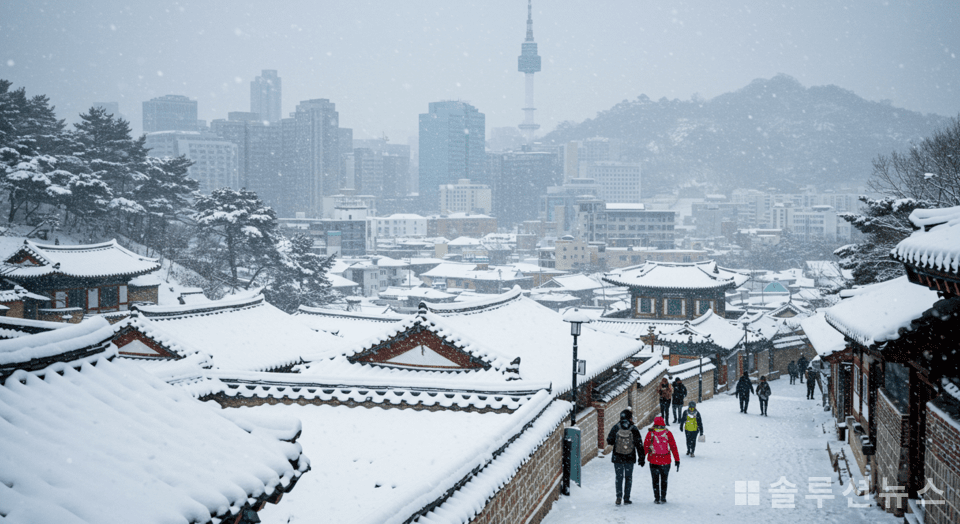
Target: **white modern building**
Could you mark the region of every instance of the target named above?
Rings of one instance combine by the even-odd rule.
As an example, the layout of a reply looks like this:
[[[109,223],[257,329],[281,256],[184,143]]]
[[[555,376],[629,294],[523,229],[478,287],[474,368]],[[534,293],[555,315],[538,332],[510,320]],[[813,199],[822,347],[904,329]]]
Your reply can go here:
[[[607,202],[630,203],[641,203],[641,169],[640,164],[608,161],[592,162],[587,168],[588,178],[594,180],[598,188],[598,197]]]
[[[367,250],[375,250],[377,238],[388,238],[411,237],[422,238],[427,235],[427,218],[416,214],[396,214],[384,217],[366,217],[367,231]]]
[[[160,158],[184,155],[195,163],[188,170],[189,176],[200,183],[200,191],[206,195],[216,189],[225,187],[240,189],[239,173],[238,148],[236,144],[206,133],[182,131],[161,131],[146,134],[146,144],[149,156]]]
[[[492,191],[488,185],[472,183],[469,179],[461,179],[455,184],[444,184],[439,187],[440,213],[446,215],[453,213],[491,214],[492,209]]]

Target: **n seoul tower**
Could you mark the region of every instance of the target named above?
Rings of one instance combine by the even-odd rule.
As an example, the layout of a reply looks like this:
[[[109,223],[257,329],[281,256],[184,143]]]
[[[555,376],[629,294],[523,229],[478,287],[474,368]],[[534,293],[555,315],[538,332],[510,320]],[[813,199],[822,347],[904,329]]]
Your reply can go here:
[[[528,0],[528,13],[526,37],[522,45],[522,51],[518,59],[518,70],[525,74],[525,105],[523,109],[525,116],[523,123],[518,126],[522,132],[528,145],[532,144],[535,132],[540,126],[535,123],[534,90],[534,73],[541,71],[541,58],[537,53],[537,45],[534,41],[532,23],[532,0]]]

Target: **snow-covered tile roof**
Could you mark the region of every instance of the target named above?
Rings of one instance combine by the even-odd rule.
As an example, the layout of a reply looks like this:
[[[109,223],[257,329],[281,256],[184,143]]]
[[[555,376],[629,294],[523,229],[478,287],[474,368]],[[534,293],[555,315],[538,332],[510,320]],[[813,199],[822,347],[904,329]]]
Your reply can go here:
[[[293,314],[293,319],[314,330],[323,331],[341,337],[345,341],[360,342],[370,337],[371,333],[381,331],[388,324],[393,324],[410,317],[405,315],[387,314],[360,313],[324,308],[317,308],[305,306],[300,306],[297,312]]]
[[[13,317],[0,316],[0,339],[7,339],[16,338],[33,334],[65,328],[71,325],[66,323],[58,322],[24,319]]]
[[[594,290],[603,287],[602,284],[586,275],[580,274],[571,274],[567,275],[559,275],[555,276],[549,281],[540,286],[543,288],[558,288],[567,291],[581,291]]]
[[[824,312],[821,311],[816,314],[801,320],[801,326],[807,338],[819,356],[826,357],[844,350],[846,346],[846,342],[843,334],[842,334],[827,323]]]
[[[218,301],[177,306],[137,306],[138,315],[116,325],[118,331],[128,325],[184,356],[195,352],[210,355],[216,368],[224,370],[265,371],[284,367],[310,360],[331,346],[340,343],[340,339],[328,333],[315,331],[265,301],[257,291],[242,294],[230,296]]]
[[[359,286],[359,284],[340,275],[333,273],[328,273],[327,276],[333,288],[350,288]]]
[[[155,259],[143,257],[120,246],[116,240],[98,244],[82,245],[43,245],[24,239],[24,245],[16,252],[7,258],[0,268],[0,275],[14,279],[33,278],[57,275],[80,278],[91,278],[113,276],[134,276],[149,273],[160,268],[159,262]],[[11,263],[12,259],[18,262]]]
[[[289,413],[303,420],[304,430],[300,440],[306,453],[325,465],[304,476],[301,485],[276,506],[264,508],[258,516],[267,524],[308,521],[321,514],[325,522],[365,524],[389,524],[406,522],[435,504],[447,522],[467,522],[514,476],[519,468],[555,429],[569,412],[569,403],[551,400],[547,392],[542,392],[511,414],[440,411],[350,409],[345,407],[282,405],[241,408],[241,411]]]
[[[390,287],[379,293],[379,298],[396,298],[417,297],[428,300],[443,300],[455,298],[455,295],[449,294],[432,288],[422,287],[413,288]]]
[[[955,207],[934,209],[918,209],[911,212],[910,219],[920,229],[899,243],[892,251],[893,256],[900,261],[922,268],[928,268],[954,274],[960,274],[960,206]]]
[[[722,348],[729,350],[733,349],[742,343],[744,331],[742,326],[737,325],[715,314],[711,310],[691,321],[664,320],[630,319],[602,319],[594,324],[595,328],[614,333],[619,333],[635,337],[645,336],[649,334],[649,328],[653,327],[658,340],[675,343],[687,342],[692,334],[694,343],[704,343],[706,335],[710,335],[712,343]],[[757,340],[757,334],[751,332],[751,337],[747,340],[752,343]]]
[[[97,318],[62,328],[0,341],[0,381],[16,370],[35,371],[41,369],[50,369],[54,363],[64,364],[104,353],[111,347],[108,342],[112,335],[113,329],[105,319]]]
[[[391,325],[360,343],[347,343],[331,351],[335,358],[328,360],[315,360],[302,372],[326,376],[347,373],[343,368],[352,358],[408,332],[423,330],[431,332],[483,364],[483,369],[457,372],[410,371],[354,364],[357,373],[386,377],[407,377],[442,388],[460,387],[475,390],[491,386],[490,381],[502,381],[514,388],[531,387],[547,387],[552,383],[555,392],[561,393],[569,389],[572,352],[572,339],[569,326],[559,314],[523,296],[518,286],[506,293],[468,302],[448,304],[430,304],[415,317]],[[639,351],[643,344],[632,337],[625,337],[595,330],[586,325],[579,339],[579,358],[587,361],[587,374],[577,380],[584,383]],[[520,357],[519,380],[513,361]]]
[[[219,409],[215,404],[200,402],[138,368],[132,361],[112,360],[116,353],[113,347],[87,363],[32,372],[16,371],[0,388],[0,503],[5,522],[38,524],[212,522],[230,517],[263,501],[273,501],[293,487],[310,465],[299,444],[292,442],[300,431],[299,421],[281,416],[248,416]]]
[[[923,286],[910,283],[905,276],[850,291],[851,297],[843,300],[825,311],[826,321],[844,335],[866,347],[899,338],[899,330],[909,328],[911,321],[918,318],[938,300],[938,293]]]
[[[524,276],[522,272],[510,266],[501,266],[491,267],[487,269],[477,269],[477,264],[467,263],[448,263],[438,265],[421,275],[432,278],[447,278],[472,280],[501,281],[519,280],[529,278]]]
[[[612,271],[604,276],[605,281],[618,286],[639,287],[659,289],[722,289],[738,287],[748,280],[748,276],[720,267],[713,261],[690,263],[673,263],[653,261],[648,261],[641,265]]]

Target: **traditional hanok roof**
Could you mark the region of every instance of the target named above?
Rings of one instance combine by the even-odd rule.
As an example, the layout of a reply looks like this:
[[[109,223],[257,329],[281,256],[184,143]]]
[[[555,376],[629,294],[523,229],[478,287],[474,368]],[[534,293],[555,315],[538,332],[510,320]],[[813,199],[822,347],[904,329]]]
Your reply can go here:
[[[361,342],[369,338],[371,334],[383,330],[386,325],[397,323],[408,318],[408,315],[386,314],[377,314],[362,312],[351,312],[326,308],[300,306],[297,312],[293,314],[293,319],[314,330],[325,332],[340,337],[345,341],[356,342]]]
[[[50,301],[50,297],[48,297],[29,292],[24,288],[18,285],[14,285],[13,289],[8,289],[0,290],[0,303],[22,302],[25,299],[31,299],[35,301],[44,302]]]
[[[633,319],[602,319],[591,324],[594,328],[613,333],[618,333],[635,337],[648,336],[651,326],[659,341],[673,343],[685,343],[691,340],[695,343],[705,343],[709,334],[711,343],[725,350],[732,350],[742,343],[744,335],[743,327],[725,319],[709,310],[693,321]],[[753,343],[763,340],[761,336],[748,327],[748,343]]]
[[[911,212],[910,219],[914,225],[920,229],[898,244],[891,254],[897,260],[920,268],[937,270],[954,275],[960,274],[960,226],[960,206],[936,209],[918,209]]]
[[[559,289],[572,292],[579,291],[587,291],[601,288],[603,285],[595,280],[586,275],[580,274],[571,274],[567,275],[559,275],[555,276],[537,288],[550,288]]]
[[[530,277],[525,276],[522,272],[510,266],[497,266],[486,269],[477,269],[477,264],[467,263],[452,263],[448,262],[439,265],[420,275],[431,278],[447,278],[469,280],[500,281],[507,282],[517,280],[523,280]]]
[[[156,348],[154,344],[181,357],[196,353],[209,354],[216,369],[244,371],[264,371],[282,369],[309,360],[314,355],[340,340],[327,333],[314,331],[265,301],[259,292],[254,291],[227,297],[218,301],[176,306],[135,306],[136,315],[115,325],[118,345],[124,342],[132,329],[139,334],[130,341],[137,344],[135,350],[128,351],[132,357],[160,357],[164,355],[147,355],[147,350]],[[119,349],[123,355],[128,346],[122,344]]]
[[[641,288],[669,290],[719,290],[730,289],[740,286],[748,280],[748,276],[720,267],[713,261],[690,263],[673,263],[653,261],[648,261],[641,265],[625,268],[605,274],[604,280],[614,285]]]
[[[910,283],[906,276],[848,291],[846,295],[852,295],[826,310],[825,315],[826,321],[842,334],[865,347],[869,347],[898,338],[900,329],[909,329],[911,322],[918,318],[938,300],[938,293],[922,286]]]
[[[94,320],[47,333],[0,342],[0,356],[18,358],[23,365],[0,381],[0,506],[5,522],[38,524],[123,523],[132,521],[158,524],[170,522],[199,523],[234,522],[242,511],[249,517],[266,502],[276,503],[311,466],[295,441],[301,430],[297,419],[259,414],[252,416],[236,410],[224,410],[201,402],[139,369],[134,363],[118,359],[110,338],[112,330],[104,320]]]
[[[148,273],[160,269],[160,263],[155,259],[144,257],[122,247],[114,240],[98,244],[80,245],[43,245],[24,239],[24,245],[17,251],[6,258],[0,268],[0,275],[16,280],[37,278],[58,275],[77,278],[130,277]]]
[[[801,326],[808,340],[819,356],[825,358],[836,353],[844,350],[846,346],[845,336],[829,325],[826,320],[824,312],[820,311],[815,315],[805,318],[801,322]]]
[[[788,302],[767,313],[770,317],[785,318],[789,318],[797,316],[806,316],[811,313],[806,308],[795,302]]]
[[[380,383],[429,384],[439,388],[478,390],[517,389],[553,386],[555,393],[569,390],[570,358],[557,356],[570,354],[562,348],[572,347],[569,325],[555,312],[523,296],[518,286],[509,292],[465,303],[423,305],[417,316],[392,325],[361,343],[348,343],[333,351],[330,360],[316,360],[302,370],[303,374],[332,375],[361,384],[364,380]],[[579,339],[579,357],[587,361],[587,375],[579,377],[578,382],[586,382],[638,352],[644,344],[631,337],[623,337],[594,330],[587,325]]]
[[[10,339],[64,328],[71,324],[61,322],[43,321],[17,318],[13,317],[0,316],[0,339]]]

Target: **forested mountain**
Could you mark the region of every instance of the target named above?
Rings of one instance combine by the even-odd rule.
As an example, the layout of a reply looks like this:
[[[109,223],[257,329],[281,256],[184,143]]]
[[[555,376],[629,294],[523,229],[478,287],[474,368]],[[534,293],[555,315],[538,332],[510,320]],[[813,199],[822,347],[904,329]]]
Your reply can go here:
[[[662,99],[654,101],[643,95],[632,101],[625,101],[581,123],[564,122],[544,138],[544,142],[557,144],[599,136],[622,139],[624,160],[643,162],[645,195],[694,181],[710,184],[713,190],[724,191],[737,187],[794,189],[797,185],[814,184],[826,189],[846,181],[857,185],[871,173],[871,161],[879,154],[888,154],[924,137],[947,122],[947,117],[930,114],[926,115],[894,107],[888,103],[868,101],[851,92],[835,86],[805,87],[791,77],[782,74],[769,79],[757,79],[742,89],[706,100],[695,97],[688,101]]]

